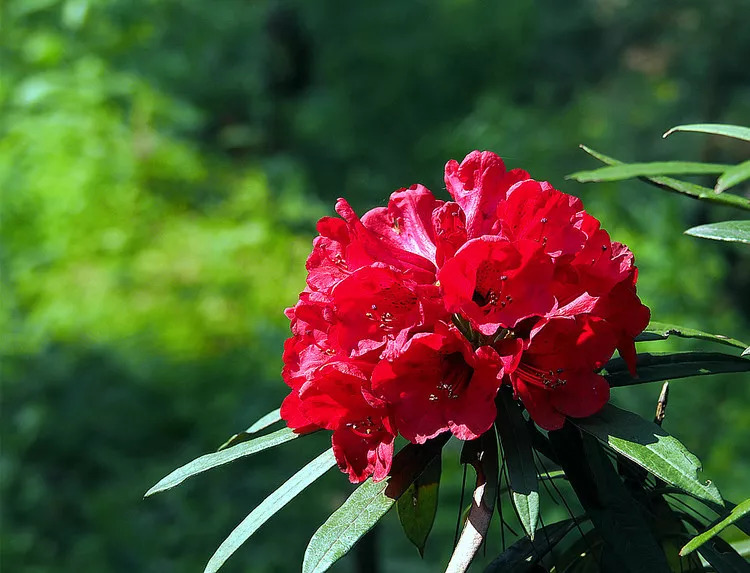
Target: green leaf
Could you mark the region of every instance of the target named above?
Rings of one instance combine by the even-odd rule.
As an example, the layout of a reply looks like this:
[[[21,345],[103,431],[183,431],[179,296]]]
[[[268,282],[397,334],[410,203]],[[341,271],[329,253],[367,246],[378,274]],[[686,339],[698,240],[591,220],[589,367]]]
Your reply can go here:
[[[276,409],[268,413],[262,417],[246,430],[234,435],[218,448],[218,452],[239,443],[245,442],[251,439],[253,434],[265,429],[278,422],[281,421],[280,409]]]
[[[370,479],[359,486],[313,535],[306,550],[302,569],[303,573],[322,573],[351,549],[362,536],[366,533],[386,514],[396,501],[438,455],[450,436],[446,433],[423,445],[408,444],[394,458],[391,473],[384,481],[374,482]]]
[[[397,505],[399,519],[406,536],[415,546],[423,558],[425,545],[433,526],[437,511],[439,487],[442,468],[441,463],[441,456],[437,456],[428,465],[425,470],[407,489],[399,499]]]
[[[614,165],[593,170],[582,171],[567,175],[565,179],[571,179],[582,183],[591,182],[617,181],[639,177],[680,174],[684,175],[707,174],[716,174],[723,173],[732,168],[732,165],[703,163],[695,162],[667,161],[665,162],[631,163]]]
[[[750,128],[740,126],[724,124],[687,124],[677,126],[672,128],[663,134],[663,138],[667,137],[671,134],[678,131],[685,132],[695,132],[725,136],[743,140],[750,141]]]
[[[708,202],[750,210],[750,201],[737,195],[729,194],[721,194],[717,195],[712,189],[695,184],[664,176],[656,177],[641,177],[640,179],[661,189],[677,193]],[[622,162],[607,156],[583,145],[579,146],[586,152],[604,163],[611,165],[624,165]]]
[[[723,499],[715,485],[709,481],[704,483],[698,479],[698,472],[702,466],[697,457],[687,450],[683,444],[654,423],[645,420],[636,414],[608,404],[598,413],[586,419],[571,419],[573,424],[596,438],[620,454],[631,460],[667,483],[684,490],[699,499],[723,506]]]
[[[697,339],[704,340],[738,348],[743,349],[747,346],[744,342],[719,334],[713,334],[694,329],[660,322],[652,321],[641,334],[636,337],[635,342],[659,340],[665,340],[671,336],[690,339]]]
[[[243,457],[251,455],[297,438],[300,436],[287,427],[272,433],[221,451],[204,455],[175,470],[161,480],[146,493],[145,497],[173,488],[192,476]]]
[[[688,229],[685,234],[702,238],[734,242],[738,242],[750,244],[750,221],[726,221],[724,222],[702,225]]]
[[[713,537],[719,534],[722,530],[738,521],[745,516],[750,514],[750,498],[748,498],[734,508],[728,516],[722,519],[705,532],[691,539],[680,551],[680,555],[684,556],[689,554]]]
[[[521,538],[503,552],[485,568],[484,573],[526,573],[532,571],[535,565],[557,545],[573,528],[576,522],[571,518],[563,521],[551,524],[539,529],[540,533],[536,542],[532,542],[528,537]]]
[[[750,355],[750,346],[744,350],[741,354],[742,357]]]
[[[698,551],[718,573],[748,573],[748,561],[741,555],[728,543],[719,537],[713,537],[699,548]]]
[[[310,462],[264,500],[236,527],[219,547],[209,561],[203,573],[215,573],[239,547],[269,519],[302,491],[327,471],[337,464],[332,449],[329,449]]]
[[[750,159],[734,166],[729,169],[723,174],[720,176],[714,189],[715,193],[720,193],[750,178]]]
[[[527,535],[533,540],[539,516],[539,496],[536,467],[534,461],[531,439],[524,418],[517,404],[508,392],[500,391],[497,398],[498,414],[496,421],[496,427],[499,434],[508,471],[509,484],[512,492],[512,498],[521,523]]]
[[[688,377],[750,371],[750,360],[737,356],[720,353],[704,352],[678,352],[676,353],[641,353],[637,355],[637,370],[638,378],[632,378],[625,362],[622,358],[616,358],[611,360],[605,365],[603,374],[612,387],[618,387],[646,383],[656,381],[670,380]]]
[[[605,452],[595,439],[587,435],[581,436],[580,431],[567,423],[561,430],[549,431],[549,438],[561,461],[562,465],[579,500],[606,546],[605,552],[617,565],[617,571],[639,573],[644,571],[670,573],[666,558],[658,542],[649,528],[641,507],[626,489]]]

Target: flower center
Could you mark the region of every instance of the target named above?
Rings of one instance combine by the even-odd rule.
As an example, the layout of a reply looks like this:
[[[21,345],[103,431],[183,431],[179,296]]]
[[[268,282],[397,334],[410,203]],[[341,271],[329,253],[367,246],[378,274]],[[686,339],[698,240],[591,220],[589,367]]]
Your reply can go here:
[[[467,387],[473,375],[474,371],[465,361],[461,352],[455,352],[442,357],[441,362],[443,377],[436,387],[437,392],[430,394],[429,401],[438,401],[441,397],[451,399],[457,399],[462,391]]]
[[[545,371],[525,363],[521,363],[516,370],[516,375],[525,382],[549,390],[565,385],[568,381],[559,376],[564,373],[564,369],[560,368],[556,370],[549,370]]]
[[[382,424],[374,422],[369,415],[365,419],[345,424],[355,434],[364,438],[369,438],[374,434],[383,430]]]

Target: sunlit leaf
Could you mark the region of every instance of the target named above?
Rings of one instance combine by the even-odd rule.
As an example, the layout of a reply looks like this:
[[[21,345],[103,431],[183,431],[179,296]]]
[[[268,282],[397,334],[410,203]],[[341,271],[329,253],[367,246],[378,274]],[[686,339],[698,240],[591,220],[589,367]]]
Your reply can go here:
[[[698,330],[660,322],[652,321],[641,334],[636,337],[636,342],[659,340],[665,340],[671,336],[690,339],[697,339],[704,340],[738,348],[745,349],[747,345],[743,342],[720,334],[713,334]]]
[[[685,233],[686,234],[702,238],[733,242],[750,243],[750,221],[727,221],[724,222],[702,225],[688,229]]]
[[[439,454],[449,435],[444,434],[424,445],[407,444],[394,458],[391,473],[385,480],[376,483],[369,479],[359,486],[313,535],[306,550],[302,569],[303,573],[322,573],[351,549],[362,536],[366,533],[384,516],[411,484]]]
[[[219,547],[209,561],[203,573],[215,573],[238,548],[269,519],[308,486],[337,464],[331,448],[310,462],[264,500],[236,527]]]
[[[718,534],[724,529],[740,520],[745,516],[750,514],[750,497],[733,508],[730,514],[716,523],[711,528],[690,540],[680,551],[680,555],[686,555],[690,553]]]
[[[720,176],[714,189],[716,193],[720,193],[750,178],[750,160],[748,160],[732,167]]]
[[[743,140],[750,141],[750,128],[741,126],[724,124],[687,124],[677,126],[672,128],[663,134],[664,139],[674,132],[697,132],[701,133],[725,136]]]
[[[485,568],[484,573],[525,573],[531,571],[535,565],[557,545],[574,527],[576,522],[571,518],[563,521],[551,524],[539,529],[539,534],[536,541],[532,542],[528,537],[521,538],[508,548],[496,558]]]
[[[442,468],[441,463],[441,456],[437,456],[426,468],[424,472],[411,484],[399,499],[397,505],[399,519],[406,536],[418,549],[420,556],[424,556],[425,545],[434,523],[438,505],[439,486]]]
[[[580,182],[593,182],[616,181],[646,176],[677,175],[717,174],[726,172],[734,166],[723,164],[714,164],[694,162],[667,161],[665,162],[633,163],[621,164],[590,170],[577,172],[566,176],[566,179],[571,179]]]
[[[709,481],[705,483],[698,478],[698,473],[702,466],[697,457],[693,454],[680,442],[656,424],[645,420],[636,414],[608,404],[598,413],[588,418],[571,420],[576,426],[595,437],[614,450],[647,470],[667,483],[684,490],[699,499],[723,506],[723,499],[715,485]]]
[[[281,421],[280,409],[276,409],[266,414],[258,420],[246,430],[234,435],[218,448],[219,451],[240,443],[245,442],[252,439],[253,434],[265,429],[278,422]]]
[[[617,387],[696,376],[702,376],[729,373],[750,371],[750,360],[737,356],[720,353],[702,352],[678,352],[676,353],[638,353],[637,358],[637,378],[633,378],[630,374],[625,361],[621,358],[612,359],[605,365],[603,374],[612,387]]]
[[[213,468],[256,453],[281,444],[297,438],[300,434],[295,434],[290,428],[284,428],[270,434],[256,438],[221,451],[204,455],[175,470],[160,481],[145,494],[146,497],[172,488],[178,485],[188,478]]]
[[[496,421],[496,426],[501,442],[508,474],[509,483],[512,493],[512,498],[522,525],[528,536],[533,540],[539,516],[539,496],[536,465],[535,467],[531,440],[526,423],[517,404],[508,392],[500,391],[497,398],[498,414]]]
[[[728,193],[716,194],[712,189],[695,184],[664,176],[654,176],[652,177],[642,177],[639,179],[661,189],[674,192],[707,202],[749,210],[750,210],[750,200],[740,196]],[[612,158],[585,146],[579,146],[586,152],[604,163],[611,165],[626,165],[622,162]]]
[[[592,436],[583,435],[573,426],[567,424],[560,430],[549,432],[550,441],[561,460],[562,465],[578,498],[596,530],[605,542],[605,553],[616,563],[618,571],[637,573],[646,571],[666,573],[670,572],[664,552],[648,526],[641,508],[625,487],[605,452]]]

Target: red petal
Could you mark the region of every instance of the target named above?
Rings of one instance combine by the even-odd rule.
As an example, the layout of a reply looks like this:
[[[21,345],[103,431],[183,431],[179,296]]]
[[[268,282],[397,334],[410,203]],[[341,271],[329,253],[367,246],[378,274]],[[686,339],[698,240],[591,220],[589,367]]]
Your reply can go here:
[[[447,189],[466,214],[466,224],[469,238],[474,238],[490,232],[497,219],[496,211],[498,203],[504,199],[509,188],[517,182],[528,178],[528,173],[521,170],[507,171],[501,158],[490,151],[473,151],[459,164],[453,159],[445,166],[445,181]]]
[[[522,381],[516,380],[513,385],[524,406],[535,423],[546,430],[555,430],[563,427],[566,417],[553,407],[550,398],[550,392],[531,385],[526,384]]]
[[[550,399],[554,408],[565,415],[577,418],[582,418],[595,414],[608,402],[610,395],[610,387],[606,380],[601,376],[589,371],[573,372],[567,376],[567,383],[550,392]]]
[[[362,224],[383,238],[385,242],[405,251],[421,256],[434,263],[436,250],[435,240],[432,223],[432,212],[444,203],[436,199],[428,189],[421,185],[415,185],[409,188],[397,191],[392,194],[387,208],[377,208],[370,211],[362,217]]]

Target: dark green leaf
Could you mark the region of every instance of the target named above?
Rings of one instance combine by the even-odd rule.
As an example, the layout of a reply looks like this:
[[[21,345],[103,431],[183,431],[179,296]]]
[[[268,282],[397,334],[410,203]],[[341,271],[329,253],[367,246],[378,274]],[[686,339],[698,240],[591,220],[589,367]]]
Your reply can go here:
[[[725,136],[743,140],[750,141],[750,128],[740,126],[724,124],[688,124],[676,126],[672,128],[663,134],[664,139],[673,133],[679,131],[686,132],[695,132]]]
[[[175,470],[160,481],[145,494],[145,497],[173,488],[188,478],[213,468],[256,453],[292,440],[300,436],[287,427],[275,432],[232,447],[221,451],[204,455]]]
[[[637,355],[637,370],[638,378],[632,378],[625,362],[621,357],[611,360],[605,365],[603,374],[612,387],[617,387],[696,376],[702,376],[718,374],[750,371],[750,360],[737,356],[720,353],[700,352],[680,352],[676,353],[641,353]]]
[[[664,176],[657,176],[655,177],[642,177],[640,179],[661,189],[685,195],[700,200],[708,202],[730,206],[747,210],[750,210],[750,201],[742,197],[731,194],[716,194],[712,189],[695,184]],[[623,163],[582,145],[580,147],[589,154],[603,162],[609,165],[624,165]]]
[[[441,456],[437,456],[426,468],[424,472],[411,484],[399,499],[397,505],[399,519],[406,536],[418,549],[420,556],[424,556],[425,545],[434,523],[438,505],[438,497],[441,474]]]
[[[391,473],[385,480],[376,483],[369,479],[358,487],[315,533],[311,539],[306,550],[302,569],[304,573],[322,573],[349,551],[364,534],[368,532],[434,459],[438,456],[450,434],[444,434],[424,445],[409,444],[394,457]]]
[[[500,391],[497,398],[498,414],[496,421],[496,427],[499,434],[508,471],[509,484],[512,491],[512,498],[522,525],[526,533],[533,541],[539,515],[539,497],[536,467],[534,461],[531,439],[523,416],[517,404],[508,392]]]
[[[248,441],[252,438],[253,434],[265,429],[278,422],[281,420],[280,409],[277,409],[270,412],[262,417],[246,430],[234,435],[217,449],[220,451],[237,444]]]
[[[683,338],[704,340],[738,348],[743,349],[748,345],[740,341],[720,334],[713,334],[690,328],[683,327],[675,325],[652,321],[642,333],[635,338],[637,342],[643,341],[664,340],[672,336]]]
[[[203,573],[215,573],[240,546],[269,519],[308,486],[336,464],[332,449],[328,449],[309,463],[264,500],[236,527],[219,547],[209,561]]]
[[[699,548],[698,551],[710,564],[715,569],[717,573],[748,573],[750,566],[745,558],[741,555],[728,543],[720,537],[713,537]]]
[[[720,176],[714,189],[716,193],[720,193],[750,178],[750,160],[748,160],[732,167]]]
[[[528,537],[521,538],[503,552],[485,568],[484,573],[527,573],[565,537],[575,527],[575,522],[572,518],[563,521],[551,524],[539,529],[539,534],[536,541],[532,542]]]
[[[738,242],[750,244],[750,221],[727,221],[724,222],[702,225],[688,229],[685,234],[697,237],[732,242]]]
[[[704,483],[698,479],[698,472],[701,468],[701,462],[677,440],[657,425],[644,419],[633,413],[608,404],[598,413],[588,418],[571,420],[575,425],[669,484],[673,485],[688,492],[699,499],[723,506],[723,500],[716,486],[710,482]]]
[[[725,528],[735,523],[750,513],[750,497],[735,507],[728,516],[715,523],[711,528],[690,540],[682,549],[680,552],[681,555],[687,555],[721,532]]]
[[[638,177],[680,174],[686,175],[723,173],[732,168],[732,165],[673,161],[665,162],[633,163],[610,166],[597,169],[577,172],[565,177],[580,182],[593,182],[616,181]]]
[[[604,541],[609,555],[618,563],[618,570],[639,573],[645,571],[671,573],[664,554],[648,526],[640,505],[635,501],[624,486],[606,454],[597,441],[589,436],[583,436],[569,423],[563,429],[549,432],[549,437],[576,494],[597,531]]]

